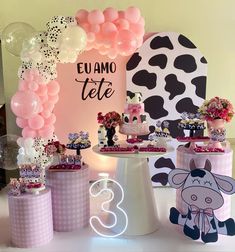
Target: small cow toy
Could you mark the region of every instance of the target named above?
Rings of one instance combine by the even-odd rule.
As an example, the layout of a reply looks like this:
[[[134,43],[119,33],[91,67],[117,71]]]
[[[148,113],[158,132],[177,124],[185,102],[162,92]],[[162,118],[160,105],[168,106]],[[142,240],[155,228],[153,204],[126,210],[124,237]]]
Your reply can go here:
[[[190,170],[180,169],[174,169],[169,174],[168,180],[170,185],[175,188],[182,188],[181,196],[183,201],[188,204],[188,212],[184,215],[179,212],[176,208],[172,207],[170,210],[170,221],[174,224],[178,224],[183,226],[184,234],[195,240],[199,239],[201,235],[202,241],[206,243],[211,242],[216,242],[218,239],[218,234],[227,235],[235,235],[235,221],[231,218],[224,221],[219,221],[214,214],[214,210],[218,209],[223,205],[224,201],[221,191],[226,194],[233,194],[235,191],[235,180],[229,177],[211,173],[211,164],[209,160],[206,160],[205,167],[200,169],[195,166],[194,160],[190,160]]]

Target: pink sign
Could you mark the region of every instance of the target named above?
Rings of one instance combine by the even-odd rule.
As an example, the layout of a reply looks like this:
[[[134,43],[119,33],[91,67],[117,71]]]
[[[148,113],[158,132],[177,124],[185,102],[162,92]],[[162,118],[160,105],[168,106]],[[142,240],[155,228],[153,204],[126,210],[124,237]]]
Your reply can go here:
[[[55,126],[55,132],[62,143],[67,143],[67,134],[77,132],[84,130],[89,132],[91,141],[93,146],[98,143],[98,132],[97,113],[101,112],[105,113],[114,110],[120,113],[123,113],[126,95],[126,77],[125,73],[126,63],[130,57],[122,57],[120,56],[113,60],[101,55],[95,50],[87,51],[78,56],[77,62],[73,64],[58,64],[57,68],[58,74],[58,78],[57,79],[60,85],[59,101],[55,107],[55,112],[57,119]],[[91,178],[95,178],[98,171],[105,171],[112,173],[115,167],[115,159],[101,156],[94,153],[91,148],[81,152],[83,159],[89,166],[91,170]],[[119,135],[122,140],[124,136]]]

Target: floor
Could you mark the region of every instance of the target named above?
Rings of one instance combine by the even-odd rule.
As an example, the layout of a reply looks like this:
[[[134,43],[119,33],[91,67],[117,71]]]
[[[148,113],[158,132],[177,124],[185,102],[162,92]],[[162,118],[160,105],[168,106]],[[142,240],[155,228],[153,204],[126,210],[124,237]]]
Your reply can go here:
[[[40,248],[28,249],[20,249],[12,247],[10,241],[8,221],[8,211],[6,193],[4,190],[0,193],[0,252],[7,252],[28,251],[32,252],[36,251],[51,252],[74,252],[78,251],[85,252],[98,251],[107,252],[121,252],[137,252],[176,251],[234,251],[235,237],[220,236],[218,242],[213,244],[204,244],[200,242],[191,240],[183,235],[180,227],[172,224],[168,221],[169,208],[174,205],[175,193],[174,189],[170,188],[154,188],[154,193],[156,201],[159,218],[161,223],[159,229],[155,232],[151,234],[142,236],[125,236],[114,238],[104,238],[97,235],[88,227],[80,231],[65,233],[61,233],[55,232],[53,240],[48,244]],[[232,198],[232,217],[235,218],[235,194]],[[93,210],[98,202],[91,202],[92,208]]]

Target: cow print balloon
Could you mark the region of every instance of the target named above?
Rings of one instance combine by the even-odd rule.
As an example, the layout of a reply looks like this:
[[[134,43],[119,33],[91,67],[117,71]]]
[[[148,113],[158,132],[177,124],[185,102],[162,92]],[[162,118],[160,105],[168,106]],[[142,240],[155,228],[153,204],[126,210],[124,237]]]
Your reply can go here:
[[[44,61],[40,63],[38,63],[36,68],[37,68],[39,72],[42,77],[44,83],[47,83],[51,81],[49,80],[53,80],[57,78],[56,63],[55,61],[51,60],[49,61]]]
[[[173,138],[171,143],[176,149],[179,144],[175,138],[178,136],[188,135],[190,133],[177,127],[181,113],[185,111],[193,113],[196,113],[197,109],[203,102],[205,98],[206,92],[207,62],[205,58],[192,42],[184,35],[172,32],[163,32],[152,35],[144,43],[132,56],[127,63],[126,67],[127,77],[127,90],[134,92],[142,92],[150,132],[154,132],[158,120],[163,121],[167,120],[169,123],[169,130]],[[164,158],[149,158],[149,166],[152,177],[153,185],[166,185],[169,171],[175,168],[176,152],[165,154]],[[148,139],[148,136],[143,136],[144,139]]]
[[[27,62],[25,62],[23,61],[21,66],[19,67],[18,72],[18,78],[20,79],[24,79],[23,76],[24,72],[29,69],[32,69],[33,65],[33,63],[31,61]]]

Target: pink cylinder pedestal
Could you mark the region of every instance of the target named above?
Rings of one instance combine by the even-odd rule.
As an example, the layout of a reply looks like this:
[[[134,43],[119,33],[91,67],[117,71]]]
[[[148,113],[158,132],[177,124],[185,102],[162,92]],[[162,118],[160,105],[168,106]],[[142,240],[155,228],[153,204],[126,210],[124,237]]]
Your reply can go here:
[[[51,187],[52,193],[53,224],[55,231],[65,232],[70,231],[77,230],[86,226],[89,224],[90,211],[89,202],[89,188],[88,169],[85,165],[82,169],[75,171],[52,171],[48,170],[46,173],[46,180],[47,186]]]
[[[8,196],[9,212],[10,225],[11,233],[11,239],[13,244],[17,247],[22,248],[26,248],[37,247],[48,243],[53,237],[52,209],[51,197],[51,193],[50,189],[46,189],[37,195],[26,193],[19,196]]]
[[[194,153],[188,149],[181,146],[177,149],[176,167],[184,169],[190,169],[189,164],[191,159],[195,160],[196,167],[203,168],[207,159],[211,162],[212,168],[211,172],[217,174],[229,176],[232,177],[232,167],[233,155],[233,151],[231,150],[226,153],[220,154],[215,153],[211,154],[201,153],[203,154]],[[227,195],[222,193],[224,200],[224,205],[220,208],[214,211],[215,215],[218,219],[222,221],[226,219],[231,217],[231,195]],[[182,212],[182,213],[186,214],[188,209],[188,205],[182,200],[181,195],[181,189],[176,190],[176,208]]]

